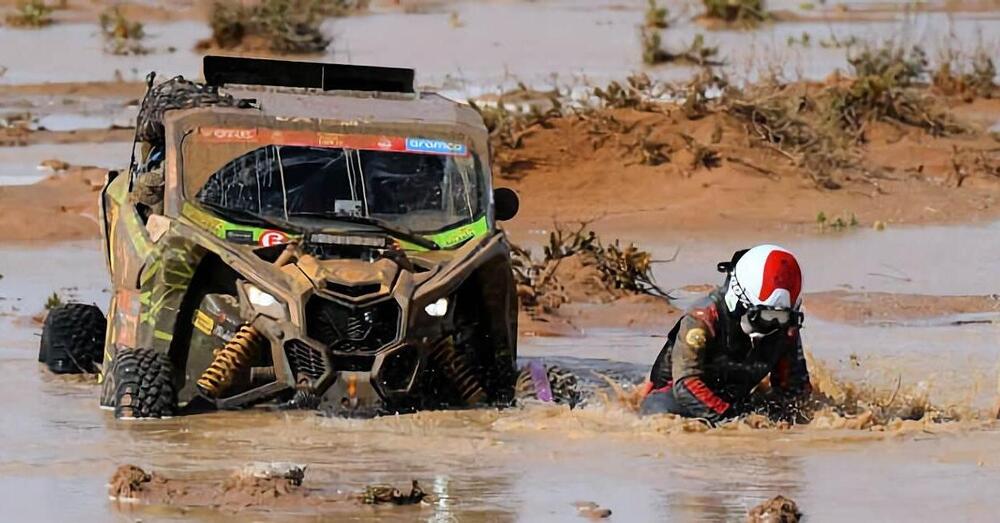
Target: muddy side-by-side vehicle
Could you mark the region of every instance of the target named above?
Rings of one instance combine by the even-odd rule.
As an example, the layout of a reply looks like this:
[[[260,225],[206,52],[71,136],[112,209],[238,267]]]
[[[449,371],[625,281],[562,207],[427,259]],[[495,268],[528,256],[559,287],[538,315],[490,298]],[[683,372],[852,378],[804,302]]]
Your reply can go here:
[[[518,200],[512,191],[492,188],[487,130],[475,109],[432,93],[415,91],[413,70],[208,56],[204,63],[204,84],[176,78],[151,86],[141,105],[131,168],[127,174],[110,173],[100,199],[100,216],[113,291],[107,319],[92,305],[72,304],[52,310],[45,321],[39,358],[55,372],[94,371],[102,383],[100,403],[120,417],[162,417],[187,409],[236,408],[267,402],[293,407],[382,412],[511,402],[515,378],[517,304],[508,242],[496,223],[516,214]]]

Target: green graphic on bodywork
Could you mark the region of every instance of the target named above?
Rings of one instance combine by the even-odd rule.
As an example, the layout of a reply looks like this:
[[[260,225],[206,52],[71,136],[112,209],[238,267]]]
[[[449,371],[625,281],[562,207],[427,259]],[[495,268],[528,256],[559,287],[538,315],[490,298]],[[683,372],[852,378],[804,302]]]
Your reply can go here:
[[[170,347],[178,313],[195,273],[196,268],[207,251],[191,239],[179,235],[172,226],[158,244],[160,248],[160,255],[153,258],[142,273],[140,280],[141,289],[140,298],[141,309],[139,339],[151,346],[154,350],[166,352]]]
[[[238,234],[248,234],[253,243],[260,243],[260,236],[271,229],[268,229],[231,223],[215,216],[189,203],[184,203],[181,214],[198,226],[221,239],[229,240],[231,235]],[[438,233],[425,236],[444,250],[458,246],[471,239],[485,235],[489,230],[487,218],[484,216],[475,222]],[[402,249],[412,251],[426,251],[426,248],[412,243],[396,239]],[[288,238],[297,238],[297,234],[287,233]]]
[[[484,216],[475,222],[442,232],[428,236],[426,237],[443,249],[447,249],[456,247],[471,239],[482,236],[488,233],[489,229],[487,220]],[[426,248],[404,241],[398,240],[400,245],[404,250],[415,251],[427,251]]]
[[[133,259],[143,260],[149,257],[153,250],[153,245],[148,236],[144,223],[135,208],[129,201],[129,190],[127,177],[120,176],[109,185],[106,194],[113,204],[112,214],[116,217],[112,221],[112,226],[109,233],[112,237],[109,245],[112,250],[111,259],[115,262],[122,262],[121,258],[134,254]]]
[[[249,238],[254,243],[259,243],[261,235],[272,229],[235,224],[215,216],[189,203],[184,203],[182,209],[181,214],[197,225],[215,236],[225,240],[231,240],[230,235],[237,233],[249,234]],[[299,237],[296,234],[286,234],[290,238]]]

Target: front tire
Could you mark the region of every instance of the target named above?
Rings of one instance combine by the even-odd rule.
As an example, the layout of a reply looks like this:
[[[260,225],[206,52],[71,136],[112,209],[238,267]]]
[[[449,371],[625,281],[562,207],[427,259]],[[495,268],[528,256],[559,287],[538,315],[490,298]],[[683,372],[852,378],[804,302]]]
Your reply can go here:
[[[172,365],[167,355],[148,349],[122,349],[116,354],[112,372],[115,386],[115,417],[128,419],[139,418],[159,418],[173,416],[177,407],[176,393],[173,377]]]
[[[477,358],[483,383],[491,404],[500,407],[509,406],[515,401],[516,383],[518,377],[517,360],[518,302],[515,286],[512,279],[508,282],[506,294],[492,297],[492,299],[506,304],[505,314],[499,322],[494,324],[478,345],[480,349],[477,354]],[[498,320],[496,312],[488,315],[494,323]]]
[[[93,305],[77,303],[71,303],[52,308],[49,312],[43,326],[38,358],[39,362],[45,363],[51,372],[59,374],[95,373],[101,361],[106,329],[106,320],[99,308]]]

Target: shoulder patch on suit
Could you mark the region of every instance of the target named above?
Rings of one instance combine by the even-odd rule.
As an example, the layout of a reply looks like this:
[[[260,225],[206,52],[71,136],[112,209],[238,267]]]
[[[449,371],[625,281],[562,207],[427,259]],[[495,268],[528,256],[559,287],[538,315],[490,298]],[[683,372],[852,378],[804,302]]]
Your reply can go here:
[[[696,327],[687,330],[684,340],[687,345],[694,349],[699,350],[705,347],[707,343],[707,334],[704,329]]]
[[[693,309],[690,313],[691,317],[696,319],[703,323],[713,337],[715,334],[715,326],[718,320],[718,309],[714,303],[711,303],[705,307]]]

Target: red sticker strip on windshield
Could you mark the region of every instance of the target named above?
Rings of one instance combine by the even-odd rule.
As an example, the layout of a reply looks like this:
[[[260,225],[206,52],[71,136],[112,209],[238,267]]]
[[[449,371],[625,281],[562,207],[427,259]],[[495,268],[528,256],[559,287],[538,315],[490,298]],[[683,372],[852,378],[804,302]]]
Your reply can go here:
[[[211,143],[250,143],[264,145],[279,145],[339,148],[441,155],[465,156],[469,153],[466,145],[442,140],[419,138],[405,138],[396,136],[378,135],[348,134],[311,131],[291,131],[263,129],[201,127],[198,131],[201,140]]]

